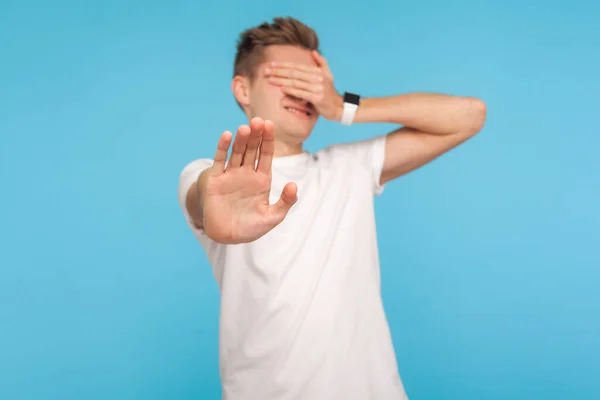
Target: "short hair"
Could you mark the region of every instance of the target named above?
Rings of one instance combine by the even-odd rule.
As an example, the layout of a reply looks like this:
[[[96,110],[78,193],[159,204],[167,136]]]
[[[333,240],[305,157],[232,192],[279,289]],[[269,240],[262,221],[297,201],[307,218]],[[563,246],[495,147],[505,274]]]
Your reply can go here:
[[[240,34],[237,44],[237,49],[234,64],[234,77],[238,75],[246,76],[253,80],[255,76],[257,66],[263,61],[265,48],[272,45],[288,45],[297,46],[309,50],[319,50],[319,40],[315,31],[311,28],[298,20],[291,17],[275,17],[271,23],[265,22],[257,26],[247,29]]]

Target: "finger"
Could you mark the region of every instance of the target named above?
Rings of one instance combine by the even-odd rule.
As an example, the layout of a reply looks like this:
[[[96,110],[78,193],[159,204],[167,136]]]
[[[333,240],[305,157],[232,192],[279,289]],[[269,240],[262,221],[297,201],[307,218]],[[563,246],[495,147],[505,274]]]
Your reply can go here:
[[[290,87],[288,86],[284,86],[280,89],[286,94],[297,98],[314,104],[316,102],[315,95],[311,92],[301,89]]]
[[[278,67],[274,68],[267,68],[265,71],[265,75],[268,77],[274,76],[275,77],[286,78],[290,78],[307,82],[312,83],[318,83],[323,81],[323,77],[321,71],[311,72],[305,71],[292,67]]]
[[[243,157],[242,166],[248,167],[254,169],[256,166],[257,151],[259,147],[261,141],[264,128],[264,121],[260,118],[256,117],[251,120],[250,125],[251,133],[247,143],[246,149],[245,153]]]
[[[309,83],[301,80],[284,78],[270,77],[269,82],[275,85],[292,87],[294,88],[301,89],[312,92],[320,92],[324,87],[320,84]]]
[[[240,167],[245,152],[248,139],[251,132],[249,127],[247,125],[243,125],[239,127],[233,144],[229,162],[227,166],[226,170],[228,170]]]
[[[219,174],[223,172],[225,168],[225,164],[227,159],[228,150],[231,144],[232,138],[232,134],[229,130],[222,133],[222,134],[219,140],[216,152],[215,152],[213,165],[212,169],[214,174]]]
[[[272,160],[274,155],[275,147],[275,140],[274,125],[272,121],[266,120],[264,123],[264,128],[262,136],[262,141],[260,147],[258,163],[256,171],[267,174],[271,174]]]
[[[297,202],[297,186],[294,182],[290,182],[285,185],[282,191],[280,198],[272,207],[274,213],[279,221],[283,221],[283,220],[287,215],[292,206]]]
[[[309,65],[290,62],[279,62],[275,61],[270,63],[269,67],[274,68],[291,68],[306,72],[312,73],[314,74],[318,74],[322,72],[320,67],[316,66],[311,66]]]
[[[313,58],[317,64],[327,75],[331,75],[331,72],[327,61],[318,51],[314,50],[312,52]]]

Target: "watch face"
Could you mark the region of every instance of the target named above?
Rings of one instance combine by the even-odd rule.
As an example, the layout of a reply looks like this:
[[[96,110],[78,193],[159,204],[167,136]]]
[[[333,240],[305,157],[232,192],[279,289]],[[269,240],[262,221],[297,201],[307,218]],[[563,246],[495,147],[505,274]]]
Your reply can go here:
[[[359,103],[360,96],[356,94],[346,92],[344,95],[344,102],[353,104],[358,105]]]

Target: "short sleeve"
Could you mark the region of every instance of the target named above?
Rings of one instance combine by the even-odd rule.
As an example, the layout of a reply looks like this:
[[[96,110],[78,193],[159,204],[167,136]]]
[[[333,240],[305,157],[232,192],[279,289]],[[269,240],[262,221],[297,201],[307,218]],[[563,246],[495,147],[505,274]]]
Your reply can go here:
[[[381,176],[383,169],[385,158],[386,135],[382,135],[360,141],[333,146],[339,156],[347,158],[349,162],[361,169],[367,173],[372,186],[373,194],[378,195],[382,194],[384,187],[381,183]]]
[[[179,203],[186,221],[188,225],[193,231],[196,236],[202,235],[202,230],[197,228],[194,223],[192,218],[187,209],[186,202],[187,194],[190,188],[197,179],[203,170],[212,166],[213,164],[213,160],[207,159],[200,159],[193,161],[186,165],[181,172],[179,181],[178,194]]]
[[[213,265],[215,260],[222,256],[223,246],[209,238],[205,233],[204,230],[197,227],[187,209],[186,202],[187,194],[190,188],[204,170],[213,166],[213,160],[209,159],[198,159],[187,164],[180,173],[178,192],[178,199],[186,222],[188,226],[192,231],[195,237],[200,243],[204,249],[210,263]],[[218,280],[220,273],[213,268],[213,272]]]
[[[381,135],[372,140],[369,147],[370,147],[370,153],[367,157],[367,164],[370,168],[372,172],[374,183],[374,193],[378,195],[382,194],[385,185],[381,184],[381,177],[384,165],[385,157],[386,135]]]

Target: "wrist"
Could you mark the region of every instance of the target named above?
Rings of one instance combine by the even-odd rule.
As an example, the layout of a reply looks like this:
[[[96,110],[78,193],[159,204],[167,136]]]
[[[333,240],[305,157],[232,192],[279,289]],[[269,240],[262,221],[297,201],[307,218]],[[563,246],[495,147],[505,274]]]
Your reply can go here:
[[[345,92],[342,99],[342,107],[339,122],[344,125],[349,126],[356,122],[357,122],[356,117],[359,109],[359,105],[361,105],[361,99],[360,95],[353,93],[349,92]]]
[[[340,122],[343,114],[344,102],[343,96],[338,94],[337,93],[335,100],[335,113],[333,119],[334,121],[339,122]]]

